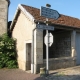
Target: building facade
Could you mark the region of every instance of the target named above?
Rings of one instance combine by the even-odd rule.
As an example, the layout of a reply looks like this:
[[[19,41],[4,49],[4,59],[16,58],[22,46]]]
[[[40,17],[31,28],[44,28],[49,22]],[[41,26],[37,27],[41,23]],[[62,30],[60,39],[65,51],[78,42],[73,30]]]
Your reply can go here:
[[[46,30],[42,30],[37,28],[37,26],[46,26],[45,22],[46,18],[41,16],[40,15],[40,10],[36,8],[30,6],[24,5],[19,5],[17,9],[16,13],[10,27],[12,33],[12,37],[16,39],[16,49],[18,58],[17,58],[19,66],[20,69],[27,70],[31,70],[31,73],[35,73],[39,72],[39,71],[41,67],[46,67],[46,45],[44,43],[44,38],[46,34]],[[70,17],[71,16],[60,15],[60,19],[59,17],[58,20],[50,19],[48,20],[52,23],[48,25],[48,27],[50,26],[54,27],[54,30],[52,31],[49,30],[49,34],[50,32],[53,36],[53,43],[51,47],[49,47],[49,69],[56,69],[65,68],[73,66],[78,65],[80,64],[80,57],[79,59],[80,53],[80,24],[80,20],[76,18]]]
[[[8,21],[8,9],[10,2],[9,0],[0,0],[0,35],[1,35],[5,33],[7,33],[7,29]]]

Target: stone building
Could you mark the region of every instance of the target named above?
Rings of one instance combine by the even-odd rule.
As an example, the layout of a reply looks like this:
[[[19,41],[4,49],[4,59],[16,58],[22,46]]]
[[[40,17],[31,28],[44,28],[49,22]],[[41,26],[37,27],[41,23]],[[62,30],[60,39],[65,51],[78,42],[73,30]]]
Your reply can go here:
[[[8,21],[8,9],[10,2],[9,0],[0,0],[0,35],[1,35],[5,33],[7,33],[7,29]]]
[[[44,37],[46,33],[46,31],[44,30],[38,29],[37,26],[41,26],[45,27],[46,26],[45,22],[46,18],[41,16],[40,15],[40,9],[35,8],[30,6],[24,5],[19,5],[16,11],[16,13],[10,27],[12,33],[12,37],[16,39],[17,42],[16,43],[17,57],[18,55],[17,61],[18,59],[19,68],[25,70],[31,70],[31,73],[35,73],[39,72],[39,71],[41,67],[45,67],[46,61],[46,45],[44,43]],[[49,17],[49,21],[52,23],[47,26],[51,26],[54,27],[54,31],[50,31],[48,32],[53,34],[53,41],[54,41],[51,47],[49,47],[49,69],[56,69],[69,67],[73,66],[78,65],[80,64],[80,57],[79,59],[80,53],[80,21],[79,19],[64,15],[61,14],[59,18],[57,20],[51,19]]]

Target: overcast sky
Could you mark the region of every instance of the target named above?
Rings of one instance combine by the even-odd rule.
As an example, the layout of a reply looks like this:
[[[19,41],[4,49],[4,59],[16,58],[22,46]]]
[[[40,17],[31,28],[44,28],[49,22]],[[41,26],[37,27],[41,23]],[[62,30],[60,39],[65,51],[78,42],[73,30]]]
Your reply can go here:
[[[42,7],[40,6],[45,6],[47,2],[48,3],[51,5],[51,9],[57,10],[60,14],[62,14],[70,16],[77,18],[79,18],[80,20],[80,0],[10,0],[11,2],[11,3],[9,7],[9,15],[8,13],[9,16],[8,21],[12,21],[16,10],[18,5],[19,4],[23,4],[38,8]]]

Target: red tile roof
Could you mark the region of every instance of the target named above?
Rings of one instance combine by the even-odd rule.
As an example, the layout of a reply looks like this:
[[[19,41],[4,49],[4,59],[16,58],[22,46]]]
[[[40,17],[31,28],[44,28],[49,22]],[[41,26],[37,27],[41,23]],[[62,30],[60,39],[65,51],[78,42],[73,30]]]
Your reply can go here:
[[[50,23],[56,24],[68,26],[79,28],[80,28],[80,20],[79,19],[68,16],[60,14],[60,17],[56,20],[48,18],[50,19],[48,20],[52,22]],[[47,19],[44,17],[40,16],[40,9],[35,8],[30,6],[24,5],[22,4],[23,7],[33,16],[36,20],[45,21]]]

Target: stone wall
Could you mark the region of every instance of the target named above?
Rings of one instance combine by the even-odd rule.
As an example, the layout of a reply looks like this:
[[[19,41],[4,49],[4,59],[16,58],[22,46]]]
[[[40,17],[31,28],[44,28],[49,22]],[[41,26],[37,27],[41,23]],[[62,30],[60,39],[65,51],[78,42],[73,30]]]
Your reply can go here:
[[[49,61],[49,70],[53,70],[65,68],[72,67],[76,66],[76,58],[74,57],[66,57],[62,58],[50,58]],[[37,72],[40,72],[40,68],[45,67],[46,67],[46,59],[44,59],[43,62],[43,64],[37,64]]]
[[[59,69],[63,68],[72,67],[76,65],[76,59],[73,57],[74,58],[70,57],[66,57],[64,58],[55,58],[49,59],[49,69],[52,70]],[[46,65],[46,60],[44,58],[44,68]]]
[[[62,32],[53,34],[54,36],[54,42],[51,48],[50,49],[50,53],[54,53],[50,56],[53,56],[53,58],[63,57],[67,57],[71,56],[71,36],[70,32]]]
[[[7,28],[8,16],[8,4],[7,0],[0,0],[0,35],[2,35],[2,34],[7,32]]]
[[[71,32],[67,31],[63,31],[65,30],[61,31],[57,32],[58,31],[54,32],[56,31],[51,32],[53,35],[53,43],[51,47],[49,47],[49,58],[54,58],[67,57],[71,56]],[[44,45],[44,60],[46,57],[46,47],[44,43],[43,47]],[[45,33],[44,32],[44,34],[45,34]]]
[[[51,47],[49,47],[49,69],[51,70],[63,68],[71,67],[76,65],[76,59],[73,57],[71,57],[71,32],[70,31],[62,30],[58,30],[54,31],[48,31],[53,34],[53,43]],[[43,63],[43,67],[47,66],[46,65],[46,59],[45,61],[46,55],[46,47],[44,43],[43,44],[43,49],[44,47],[43,52],[43,59],[44,57]],[[46,32],[44,30],[43,34],[44,32],[43,36],[45,36]]]

